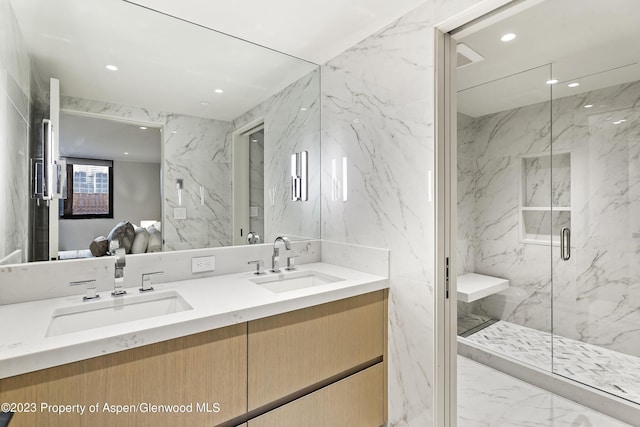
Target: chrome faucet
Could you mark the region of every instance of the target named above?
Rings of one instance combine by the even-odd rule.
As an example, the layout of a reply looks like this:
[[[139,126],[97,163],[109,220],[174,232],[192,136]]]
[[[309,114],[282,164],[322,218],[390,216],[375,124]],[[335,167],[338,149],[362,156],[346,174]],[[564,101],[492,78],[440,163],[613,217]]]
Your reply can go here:
[[[97,293],[96,288],[95,279],[89,279],[91,280],[86,280],[70,282],[70,286],[86,286],[86,293],[84,297],[83,296],[83,301],[89,301],[100,298],[100,295]]]
[[[288,238],[283,236],[278,236],[274,242],[274,246],[272,258],[272,267],[271,272],[278,273],[281,271],[279,267],[279,250],[276,246],[279,241],[283,242],[286,250],[290,250],[291,246],[290,242]]]
[[[154,289],[152,285],[151,284],[151,276],[156,275],[161,275],[165,273],[162,271],[156,271],[158,272],[143,273],[142,276],[142,283],[140,288],[139,289],[140,292],[144,292],[153,291]]]
[[[115,268],[114,289],[111,295],[115,297],[124,295],[127,293],[124,289],[124,268],[126,265],[126,261],[125,257],[126,253],[125,249],[119,247],[119,242],[115,241],[112,241],[109,248],[111,253],[115,255]]]

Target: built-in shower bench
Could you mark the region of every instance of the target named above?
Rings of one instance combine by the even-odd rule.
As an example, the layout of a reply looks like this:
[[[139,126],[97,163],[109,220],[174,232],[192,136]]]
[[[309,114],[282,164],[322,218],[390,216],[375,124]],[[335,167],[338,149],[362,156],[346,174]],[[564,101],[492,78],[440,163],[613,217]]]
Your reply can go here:
[[[509,287],[509,280],[475,273],[468,273],[457,277],[457,299],[462,302],[469,303],[496,293],[506,289]]]

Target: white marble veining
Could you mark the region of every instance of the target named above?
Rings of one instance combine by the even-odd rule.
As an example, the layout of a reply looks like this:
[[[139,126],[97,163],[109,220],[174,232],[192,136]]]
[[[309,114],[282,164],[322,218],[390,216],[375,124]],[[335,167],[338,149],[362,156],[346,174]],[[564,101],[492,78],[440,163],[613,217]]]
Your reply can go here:
[[[389,270],[389,262],[390,250],[361,246],[326,240],[320,240],[321,260],[324,262],[377,275],[387,275]]]
[[[553,329],[564,336],[640,357],[640,261],[640,239],[633,237],[640,226],[640,81],[560,99],[477,118],[459,116],[459,218],[458,254],[463,271],[472,271],[508,278],[512,286],[509,290],[474,303],[470,311],[547,332],[551,330],[551,299],[553,294]],[[519,156],[549,152],[552,136],[554,154],[552,185],[542,162],[549,162],[548,155],[527,160],[530,170],[525,174],[524,205],[571,207],[571,212],[553,211],[553,232],[557,234],[561,226],[570,226],[572,231],[572,258],[568,261],[560,261],[558,246],[526,244],[519,240]],[[551,222],[549,212],[532,212],[523,215],[526,226],[534,232],[548,233]],[[587,104],[596,105],[591,109],[584,109]]]
[[[69,282],[82,280],[95,279],[98,291],[108,291],[114,288],[114,257],[101,257],[102,258],[69,260],[57,262],[45,262],[0,266],[0,284],[2,288],[0,295],[0,306],[44,299],[76,295],[82,295],[84,290],[69,286]],[[145,254],[127,255],[124,274],[125,286],[130,287],[141,286],[141,274],[156,271],[164,271],[163,275],[153,279],[158,283],[221,275],[254,270],[253,266],[246,264],[250,260],[262,259],[269,266],[273,247],[272,243],[240,246],[162,252]],[[319,241],[293,241],[291,251],[286,251],[292,256],[297,256],[298,263],[302,264],[321,261],[321,247]],[[191,273],[191,258],[212,255],[216,257],[216,268],[214,272]]]
[[[232,131],[260,116],[265,119],[264,162],[268,166],[265,170],[264,182],[265,188],[261,211],[264,215],[265,227],[262,241],[272,241],[278,235],[320,238],[319,220],[319,177],[319,71],[315,71],[288,86],[233,122],[193,117],[72,97],[62,97],[62,108],[163,126],[164,150],[162,176],[163,203],[164,207],[163,234],[166,250],[180,250],[223,246],[232,244],[232,170],[231,157]],[[290,197],[290,154],[302,150],[309,150],[309,202],[291,202]],[[175,219],[173,212],[175,207],[186,208],[187,219]],[[177,179],[183,179],[182,205],[178,206]],[[200,186],[204,191],[204,205],[200,196]]]
[[[433,341],[434,222],[433,185],[434,180],[433,89],[434,25],[478,1],[441,1],[429,1],[322,66],[322,234],[325,239],[390,249],[389,344],[389,426],[428,426],[433,424],[433,398],[434,364]],[[348,201],[344,201],[333,192],[332,159],[338,164],[337,180],[342,181],[342,160],[347,157]]]
[[[30,59],[25,52],[23,39],[9,1],[1,0],[0,5],[0,209],[0,260],[11,255],[14,260],[16,251],[20,251],[20,258],[25,260],[29,252],[28,235],[28,214],[30,201],[29,192],[29,139],[30,117],[29,113],[30,95]]]
[[[231,123],[223,121],[152,111],[144,108],[120,105],[66,96],[61,99],[62,108],[75,111],[87,112],[104,116],[122,118],[143,123],[154,123],[163,126],[163,147],[162,188],[164,210],[163,227],[163,236],[166,250],[177,250],[224,246],[231,243],[231,164],[230,145]],[[174,219],[173,209],[178,206],[178,197],[176,187],[176,179],[183,179],[182,202],[181,208],[186,208],[187,219]],[[200,186],[204,188],[204,204],[201,203]]]
[[[0,349],[0,378],[7,377],[76,361],[252,320],[387,288],[389,283],[387,277],[373,275],[324,263],[313,263],[298,267],[300,271],[317,271],[343,280],[286,292],[275,293],[251,281],[255,276],[252,272],[248,272],[182,281],[154,284],[155,292],[176,291],[193,309],[171,314],[53,336],[46,336],[51,317],[56,309],[73,306],[89,307],[92,302],[85,303],[77,296],[0,306],[0,324],[13,324],[9,331],[5,331]],[[136,286],[126,290],[131,294],[120,297],[123,302],[139,293]],[[296,272],[284,272],[284,276]]]
[[[466,358],[458,355],[458,425],[466,427],[559,427],[563,426],[570,427],[620,427],[629,425],[566,399],[558,396]]]
[[[474,334],[461,339],[527,364],[546,370],[633,402],[640,402],[640,358],[560,336],[554,335],[504,321],[499,321]]]
[[[320,238],[320,106],[319,92],[320,88],[320,70],[315,70],[263,102],[233,121],[235,129],[262,118],[264,122],[264,210],[265,227],[263,241],[272,241],[279,235],[314,237]],[[290,191],[291,155],[304,150],[308,151],[308,201],[292,201]]]

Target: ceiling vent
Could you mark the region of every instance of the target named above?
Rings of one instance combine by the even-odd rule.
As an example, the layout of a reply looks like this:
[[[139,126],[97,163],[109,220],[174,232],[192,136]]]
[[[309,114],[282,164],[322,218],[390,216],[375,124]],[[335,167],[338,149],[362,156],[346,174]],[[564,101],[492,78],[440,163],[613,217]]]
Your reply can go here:
[[[485,60],[483,56],[476,52],[464,43],[459,43],[457,46],[457,69]]]

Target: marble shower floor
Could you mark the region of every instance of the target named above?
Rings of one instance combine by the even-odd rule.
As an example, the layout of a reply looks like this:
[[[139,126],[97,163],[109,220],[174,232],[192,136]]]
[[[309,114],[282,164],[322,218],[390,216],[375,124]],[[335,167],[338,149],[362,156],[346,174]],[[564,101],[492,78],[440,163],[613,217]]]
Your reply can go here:
[[[553,372],[560,375],[634,402],[640,403],[640,358],[613,351],[597,346],[550,334],[504,321],[499,321],[464,339],[495,352],[548,371],[552,368],[551,350],[553,338]]]
[[[620,427],[629,425],[615,419],[517,379],[459,355],[458,357],[458,425],[462,427]]]

